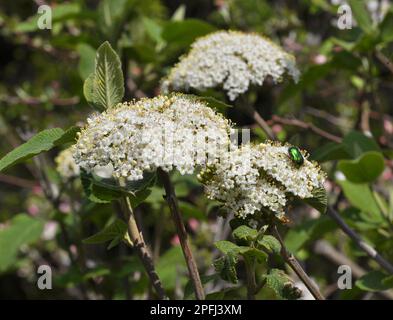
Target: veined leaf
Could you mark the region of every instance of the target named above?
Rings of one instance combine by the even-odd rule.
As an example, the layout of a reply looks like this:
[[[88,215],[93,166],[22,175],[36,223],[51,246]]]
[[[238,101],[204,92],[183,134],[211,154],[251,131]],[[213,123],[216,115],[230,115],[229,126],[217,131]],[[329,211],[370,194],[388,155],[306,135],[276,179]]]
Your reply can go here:
[[[338,165],[338,169],[342,171],[348,180],[355,183],[369,183],[375,180],[383,171],[385,167],[383,155],[379,152],[374,151],[370,151],[365,153],[358,158],[354,160],[341,160]]]
[[[71,127],[69,130],[65,131],[60,128],[47,129],[42,131],[34,136],[29,140],[23,144],[11,151],[3,157],[0,161],[0,172],[18,163],[22,162],[31,158],[43,152],[48,151],[54,147],[60,145],[74,141],[79,128],[75,127]]]
[[[104,42],[98,49],[96,55],[94,73],[90,74],[85,81],[83,89],[86,100],[90,104],[99,111],[107,110],[105,109],[112,107],[121,102],[124,96],[124,81],[120,59],[109,43],[110,42]]]
[[[43,221],[35,218],[30,217],[24,214],[19,214],[14,217],[11,221],[10,225],[0,230],[0,272],[4,271],[14,264],[18,253],[19,249],[22,245],[29,244],[39,239],[43,229],[44,223]]]
[[[127,235],[127,226],[125,222],[117,218],[115,221],[105,228],[94,235],[87,238],[83,240],[83,243],[88,244],[97,244],[106,242],[111,241],[110,245],[109,245],[108,249],[110,249],[121,242],[123,240],[127,239],[127,242],[130,241]]]
[[[95,87],[94,94],[98,104],[104,109],[106,109],[114,106],[122,100],[124,95],[124,81],[122,72],[120,59],[109,43],[110,42],[105,42],[98,48],[97,52],[95,66]]]

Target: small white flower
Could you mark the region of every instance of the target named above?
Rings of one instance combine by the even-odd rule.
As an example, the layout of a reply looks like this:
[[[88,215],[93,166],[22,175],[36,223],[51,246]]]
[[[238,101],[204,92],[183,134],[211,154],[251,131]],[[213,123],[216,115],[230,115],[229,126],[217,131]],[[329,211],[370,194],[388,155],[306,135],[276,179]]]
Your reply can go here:
[[[222,87],[227,93],[230,100],[234,100],[241,94],[246,92],[250,85],[262,86],[265,79],[270,76],[274,82],[280,82],[287,73],[297,82],[299,77],[299,71],[296,66],[294,57],[268,39],[257,34],[250,34],[234,31],[219,31],[198,39],[192,45],[191,51],[180,59],[179,63],[171,70],[167,78],[163,80],[161,88],[164,93],[171,91],[186,91],[190,89],[205,90],[209,88]]]
[[[303,150],[304,162],[300,167],[293,163],[288,154],[288,146],[269,142],[264,144],[254,145],[245,145],[228,153],[226,157],[222,157],[218,163],[203,170],[198,177],[205,186],[205,191],[208,198],[222,202],[225,207],[240,217],[245,217],[266,209],[279,217],[285,214],[284,210],[291,195],[300,198],[311,198],[313,189],[322,187],[325,177],[318,165],[307,160],[307,155]]]
[[[71,147],[60,152],[55,159],[56,167],[56,169],[62,178],[67,180],[68,179],[79,176],[80,172],[79,166],[76,164],[74,159],[73,158]]]
[[[110,168],[111,175],[116,178],[123,177],[129,180],[142,180],[144,171],[153,171],[159,168],[169,171],[175,168],[182,174],[192,174],[196,167],[216,163],[220,153],[226,151],[230,142],[229,135],[231,127],[228,120],[211,109],[201,101],[182,94],[168,96],[161,96],[150,99],[142,99],[136,102],[121,104],[102,113],[89,118],[86,126],[81,132],[77,142],[73,148],[74,157],[77,164],[89,172],[94,171],[101,171],[103,167]]]

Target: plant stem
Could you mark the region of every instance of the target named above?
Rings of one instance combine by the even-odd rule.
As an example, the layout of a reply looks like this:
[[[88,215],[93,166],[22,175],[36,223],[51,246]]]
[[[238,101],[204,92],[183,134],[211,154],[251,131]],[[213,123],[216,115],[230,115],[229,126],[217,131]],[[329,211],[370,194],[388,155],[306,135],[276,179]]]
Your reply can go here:
[[[316,286],[305,272],[299,263],[293,255],[287,250],[283,241],[280,235],[276,226],[273,226],[273,230],[275,234],[281,245],[281,253],[284,259],[297,275],[305,285],[314,297],[315,299],[320,300],[325,300],[325,299]]]
[[[201,300],[205,300],[205,295],[196,263],[191,250],[188,242],[188,238],[179,207],[174,188],[170,180],[169,174],[158,168],[158,173],[163,183],[164,187],[166,193],[165,198],[168,204],[176,227],[180,242],[187,265],[188,269],[194,288],[196,299]]]
[[[278,139],[277,138],[272,130],[268,124],[263,118],[257,111],[255,108],[245,103],[245,104],[240,107],[244,108],[247,112],[261,128],[266,134],[267,135],[269,139],[274,140]]]
[[[246,274],[247,284],[247,299],[250,300],[255,300],[255,295],[257,291],[257,288],[255,276],[255,263],[254,259],[251,260],[245,259]]]
[[[349,227],[341,217],[339,213],[333,208],[330,206],[327,212],[329,215],[340,227],[355,243],[358,247],[364,251],[369,257],[373,259],[383,268],[391,274],[393,274],[393,265],[383,258],[373,247],[368,244],[353,230]]]
[[[155,270],[153,260],[151,255],[144,241],[142,233],[139,231],[134,215],[133,211],[128,198],[125,197],[121,199],[121,204],[123,209],[126,214],[127,223],[128,229],[128,234],[139,257],[147,273],[151,283],[155,289],[160,300],[168,299],[163,288],[160,280]]]

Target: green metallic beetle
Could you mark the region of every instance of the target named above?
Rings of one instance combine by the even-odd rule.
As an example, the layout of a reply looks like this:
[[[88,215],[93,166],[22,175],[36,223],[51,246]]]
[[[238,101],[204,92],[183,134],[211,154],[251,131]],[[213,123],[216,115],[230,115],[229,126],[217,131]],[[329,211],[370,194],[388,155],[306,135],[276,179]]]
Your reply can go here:
[[[288,153],[290,158],[296,165],[301,166],[304,162],[304,158],[302,154],[298,148],[293,146],[288,148]]]

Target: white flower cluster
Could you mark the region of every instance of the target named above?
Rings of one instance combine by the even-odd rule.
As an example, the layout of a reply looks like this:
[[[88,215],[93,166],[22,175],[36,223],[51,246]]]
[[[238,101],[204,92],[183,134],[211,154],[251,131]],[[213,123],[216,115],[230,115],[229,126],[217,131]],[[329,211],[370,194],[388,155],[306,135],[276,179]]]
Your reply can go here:
[[[261,86],[266,78],[270,76],[274,82],[280,82],[287,73],[297,82],[299,77],[299,71],[296,66],[294,57],[268,39],[256,34],[250,34],[234,31],[219,31],[201,38],[192,44],[192,48],[188,55],[182,57],[180,61],[170,72],[167,78],[162,81],[161,91],[166,93],[171,90],[180,91],[192,89],[203,90],[220,86],[226,91],[230,100],[234,100],[241,94],[246,92],[251,84]]]
[[[75,162],[72,152],[71,148],[70,148],[62,150],[55,159],[57,173],[58,172],[62,178],[66,180],[75,177],[79,176],[80,172],[80,168],[79,167]]]
[[[307,155],[303,150],[304,163],[299,166],[293,162],[288,153],[289,145],[282,145],[278,143],[267,142],[259,145],[245,145],[228,153],[227,157],[221,158],[220,163],[205,169],[199,174],[199,179],[205,186],[205,192],[210,199],[217,200],[223,203],[225,207],[236,215],[243,218],[256,212],[266,209],[280,217],[285,214],[284,210],[290,196],[296,196],[303,199],[312,197],[312,191],[323,186],[325,176],[318,165],[306,159]]]
[[[150,99],[142,99],[136,102],[121,104],[102,113],[89,118],[86,127],[80,132],[78,140],[73,149],[75,162],[81,167],[88,171],[94,171],[98,168],[112,168],[112,175],[117,178],[124,177],[131,181],[142,179],[144,171],[153,171],[158,168],[169,171],[175,168],[182,174],[192,173],[196,167],[214,164],[217,160],[220,153],[228,149],[231,127],[229,121],[214,111],[201,101],[186,95],[176,94],[169,96],[160,96]]]

